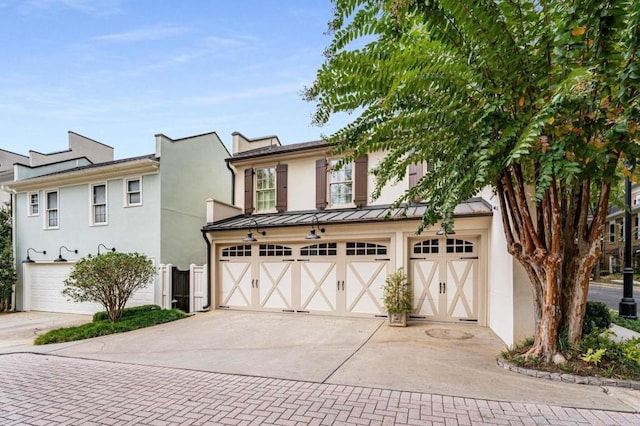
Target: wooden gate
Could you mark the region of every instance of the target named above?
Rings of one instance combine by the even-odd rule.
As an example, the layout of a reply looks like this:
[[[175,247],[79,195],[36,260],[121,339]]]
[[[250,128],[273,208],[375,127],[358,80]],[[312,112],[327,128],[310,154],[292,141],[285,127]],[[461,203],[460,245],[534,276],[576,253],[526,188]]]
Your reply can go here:
[[[172,306],[185,312],[190,312],[190,270],[183,271],[174,266],[172,269],[172,277],[171,281],[172,293]]]

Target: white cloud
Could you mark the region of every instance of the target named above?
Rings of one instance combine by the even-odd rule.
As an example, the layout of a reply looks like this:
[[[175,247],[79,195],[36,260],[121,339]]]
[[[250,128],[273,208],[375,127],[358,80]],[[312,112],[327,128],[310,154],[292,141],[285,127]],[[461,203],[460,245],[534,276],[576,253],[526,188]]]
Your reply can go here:
[[[198,105],[210,105],[219,104],[236,100],[243,100],[255,98],[261,98],[289,93],[295,93],[300,91],[304,86],[305,82],[301,81],[295,81],[286,83],[267,86],[249,88],[244,90],[240,90],[232,92],[219,93],[209,96],[188,98],[185,102]]]
[[[185,27],[166,25],[157,25],[155,26],[147,27],[136,29],[131,31],[108,34],[94,37],[91,39],[95,41],[114,42],[133,42],[164,39],[185,33],[189,30]]]
[[[122,13],[121,4],[124,0],[105,0],[101,1],[89,0],[29,0],[24,2],[20,2],[18,6],[21,12],[27,14],[40,10],[49,10],[59,8],[69,9],[92,16],[107,16]]]

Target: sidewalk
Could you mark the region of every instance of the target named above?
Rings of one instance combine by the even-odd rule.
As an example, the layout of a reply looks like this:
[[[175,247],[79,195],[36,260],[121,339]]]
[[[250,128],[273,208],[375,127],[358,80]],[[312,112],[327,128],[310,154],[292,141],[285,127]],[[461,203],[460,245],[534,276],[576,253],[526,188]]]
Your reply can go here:
[[[599,410],[591,408],[569,408],[555,405],[509,402],[355,386],[307,382],[260,377],[223,374],[30,354],[0,354],[3,367],[0,371],[0,424],[13,426],[27,424],[116,425],[327,425],[531,425],[640,425],[640,414]]]

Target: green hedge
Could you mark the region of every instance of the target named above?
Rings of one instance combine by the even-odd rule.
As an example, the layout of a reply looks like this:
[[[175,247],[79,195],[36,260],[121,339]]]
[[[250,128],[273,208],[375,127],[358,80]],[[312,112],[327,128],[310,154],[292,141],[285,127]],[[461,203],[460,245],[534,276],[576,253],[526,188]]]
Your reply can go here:
[[[128,308],[123,309],[121,319],[122,320],[128,317],[134,316],[139,314],[139,313],[157,310],[161,310],[161,307],[157,305],[144,305]],[[108,316],[106,311],[96,312],[93,316],[93,322],[108,320]]]
[[[34,343],[37,345],[66,342],[80,340],[112,334],[125,332],[169,322],[189,316],[179,309],[163,310],[154,305],[148,305],[144,307],[127,308],[123,312],[123,319],[117,323],[112,324],[106,319],[99,319],[87,324],[79,326],[62,328],[50,331],[36,338]],[[95,317],[102,318],[104,313],[100,312],[93,316]]]

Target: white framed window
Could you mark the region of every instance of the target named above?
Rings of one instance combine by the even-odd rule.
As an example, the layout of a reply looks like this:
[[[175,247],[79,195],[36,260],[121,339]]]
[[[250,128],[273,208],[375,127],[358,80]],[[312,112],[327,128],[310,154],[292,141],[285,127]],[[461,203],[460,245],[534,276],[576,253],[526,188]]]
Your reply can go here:
[[[616,230],[615,229],[615,222],[610,222],[609,225],[609,243],[615,243]]]
[[[258,212],[275,211],[276,197],[276,171],[275,167],[270,167],[266,168],[256,168],[256,207]]]
[[[91,191],[91,225],[103,225],[107,224],[107,198],[106,183],[100,183],[90,185]]]
[[[40,212],[40,200],[38,191],[33,193],[28,193],[28,216],[39,216]]]
[[[331,171],[329,175],[330,197],[330,203],[332,206],[341,205],[351,205],[353,202],[353,164],[351,163],[344,164],[340,170],[336,168],[340,160],[336,159],[334,160],[330,160]]]
[[[142,181],[141,177],[133,178],[125,179],[125,206],[129,207],[134,206],[142,206]]]
[[[50,190],[45,192],[45,229],[55,229],[59,228],[59,195],[58,190]]]

